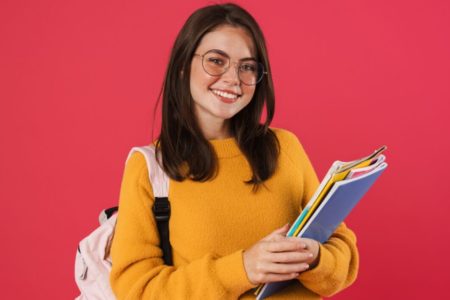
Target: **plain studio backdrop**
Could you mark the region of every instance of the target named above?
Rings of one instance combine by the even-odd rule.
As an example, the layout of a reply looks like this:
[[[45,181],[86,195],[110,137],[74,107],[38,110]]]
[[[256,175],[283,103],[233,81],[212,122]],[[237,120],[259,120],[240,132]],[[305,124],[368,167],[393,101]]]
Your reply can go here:
[[[347,223],[357,234],[361,260],[359,276],[354,285],[332,299],[439,299],[447,294],[450,267],[449,224],[450,205],[448,175],[450,144],[449,140],[450,62],[450,3],[446,1],[338,1],[256,1],[236,1],[250,11],[260,23],[266,36],[274,81],[277,105],[273,126],[289,129],[299,136],[321,179],[333,160],[351,160],[369,153],[385,143],[389,147],[386,156],[390,166],[348,218]],[[78,241],[96,226],[99,210],[117,203],[125,158],[132,146],[149,144],[152,139],[152,123],[156,137],[159,119],[154,120],[153,111],[161,86],[171,47],[177,33],[186,19],[195,9],[214,2],[208,1],[41,1],[1,0],[0,7],[0,194],[2,212],[0,231],[0,277],[2,299],[72,299],[78,294],[73,277],[73,264]]]

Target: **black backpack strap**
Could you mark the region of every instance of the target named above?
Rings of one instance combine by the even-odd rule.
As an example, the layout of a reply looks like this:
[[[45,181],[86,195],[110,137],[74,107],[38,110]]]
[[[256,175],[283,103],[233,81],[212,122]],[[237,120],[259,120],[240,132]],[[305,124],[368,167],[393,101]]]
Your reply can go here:
[[[153,208],[153,212],[156,220],[160,239],[160,245],[163,252],[163,259],[166,265],[173,265],[172,258],[172,251],[170,243],[169,234],[169,226],[170,212],[171,214],[170,207],[170,203],[167,197],[155,197]]]
[[[173,265],[171,244],[170,246],[169,231],[170,207],[170,203],[168,199],[169,182],[169,178],[168,176],[161,167],[161,165],[157,160],[155,153],[155,149],[154,145],[149,146],[132,148],[127,159],[128,160],[134,152],[140,152],[145,156],[150,182],[152,186],[153,192],[155,198],[154,203],[152,208],[153,214],[157,223],[157,227],[160,239],[160,247],[163,252],[163,260],[166,265]]]
[[[104,213],[107,219],[109,219],[112,215],[118,211],[118,207],[116,205],[115,207],[111,207],[104,210]]]
[[[107,221],[110,218],[118,211],[118,207],[116,206],[117,207],[112,207],[102,210],[99,215],[99,224],[101,225]]]

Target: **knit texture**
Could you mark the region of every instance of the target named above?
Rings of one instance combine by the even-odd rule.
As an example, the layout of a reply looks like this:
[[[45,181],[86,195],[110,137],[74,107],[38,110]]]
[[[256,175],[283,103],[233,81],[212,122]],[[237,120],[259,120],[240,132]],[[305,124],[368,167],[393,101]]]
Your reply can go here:
[[[121,188],[118,219],[112,247],[112,260],[111,285],[118,299],[254,299],[253,286],[249,281],[244,268],[242,252],[270,233],[288,222],[292,223],[315,191],[319,183],[313,168],[302,146],[294,134],[282,129],[273,129],[280,141],[281,151],[276,171],[255,194],[252,190],[252,186],[244,183],[251,178],[251,168],[233,138],[210,141],[218,155],[218,175],[211,180],[202,183],[186,180],[182,182],[170,180],[169,199],[171,204],[170,239],[173,250],[174,267],[163,264],[157,228],[151,209],[154,200],[144,157],[139,153],[133,154],[126,165]],[[320,246],[320,261],[314,269],[303,272],[293,284],[268,299],[317,299],[334,294],[351,284],[356,278],[358,267],[358,254],[355,235],[343,223],[327,242]]]

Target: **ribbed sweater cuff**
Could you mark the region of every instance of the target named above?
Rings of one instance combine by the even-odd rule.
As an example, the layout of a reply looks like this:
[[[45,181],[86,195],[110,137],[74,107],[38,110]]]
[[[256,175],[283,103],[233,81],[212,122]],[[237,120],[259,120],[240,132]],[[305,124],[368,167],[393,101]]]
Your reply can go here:
[[[233,294],[240,295],[250,289],[255,287],[248,279],[244,266],[243,261],[243,250],[239,250],[229,255],[225,256],[221,258],[216,261],[216,267],[217,275],[222,283],[225,289]]]
[[[310,284],[314,284],[318,282],[321,282],[335,271],[335,261],[334,257],[331,252],[327,249],[320,243],[320,248],[319,263],[312,269],[307,271],[300,274],[299,280],[306,285]]]

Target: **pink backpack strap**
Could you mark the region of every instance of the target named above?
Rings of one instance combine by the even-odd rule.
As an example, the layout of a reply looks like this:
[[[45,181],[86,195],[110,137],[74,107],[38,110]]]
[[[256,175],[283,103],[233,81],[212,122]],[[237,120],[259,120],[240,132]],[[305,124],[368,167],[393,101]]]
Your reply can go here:
[[[160,165],[156,160],[155,149],[154,144],[149,146],[137,147],[133,147],[130,152],[127,158],[127,162],[133,153],[138,152],[142,153],[146,159],[147,167],[149,174],[149,178],[152,186],[154,197],[168,197],[169,179],[167,175],[163,170]]]

